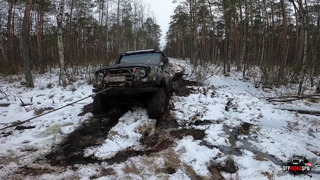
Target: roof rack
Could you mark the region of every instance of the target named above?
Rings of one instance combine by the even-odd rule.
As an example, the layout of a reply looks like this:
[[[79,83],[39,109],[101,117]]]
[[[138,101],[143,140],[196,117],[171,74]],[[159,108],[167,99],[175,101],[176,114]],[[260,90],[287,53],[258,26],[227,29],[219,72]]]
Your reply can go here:
[[[140,50],[132,51],[128,51],[124,54],[130,54],[143,53],[151,52],[155,52],[155,50],[153,49],[146,49],[144,50]]]

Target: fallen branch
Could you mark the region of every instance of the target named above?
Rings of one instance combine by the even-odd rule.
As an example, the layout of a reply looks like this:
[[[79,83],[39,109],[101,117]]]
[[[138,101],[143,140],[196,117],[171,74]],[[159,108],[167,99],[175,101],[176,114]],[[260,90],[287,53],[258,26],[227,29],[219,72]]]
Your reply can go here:
[[[320,116],[320,111],[314,110],[301,109],[289,108],[281,108],[279,109],[293,112],[296,112],[300,114],[307,114],[311,115]]]
[[[0,89],[0,93],[5,97],[8,102],[9,100],[9,99],[6,93],[5,93],[1,90]]]
[[[19,121],[15,122],[12,124],[1,129],[0,129],[1,131],[9,128],[18,126],[28,122],[30,122],[30,121],[35,119],[46,115],[62,109],[66,107],[70,106],[74,104],[89,98],[106,91],[110,89],[111,88],[106,88],[108,89],[105,89],[101,91],[94,94],[92,94],[84,98],[80,99],[76,101],[63,106],[56,109],[54,109],[52,110],[37,116],[35,116],[29,119],[23,121]],[[20,100],[23,102],[21,99]]]
[[[0,107],[6,107],[10,106],[10,103],[0,103]]]
[[[23,99],[20,99],[21,103],[21,106],[24,106],[22,107],[26,106],[33,105],[33,103],[25,103],[21,100]]]
[[[274,97],[270,97],[264,98],[268,101],[271,102],[290,102],[298,100],[310,98],[315,99],[319,99],[320,101],[320,94],[312,94],[312,95],[296,96],[288,96]]]

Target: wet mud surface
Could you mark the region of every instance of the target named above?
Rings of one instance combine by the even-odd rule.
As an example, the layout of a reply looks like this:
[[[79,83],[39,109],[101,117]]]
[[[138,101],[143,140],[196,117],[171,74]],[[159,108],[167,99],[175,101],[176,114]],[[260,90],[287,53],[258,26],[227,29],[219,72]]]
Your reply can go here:
[[[203,140],[205,137],[205,130],[201,130],[194,128],[180,127],[174,115],[170,114],[170,109],[175,108],[169,104],[165,114],[161,119],[157,120],[155,127],[155,133],[144,135],[140,140],[140,144],[143,146],[142,150],[134,150],[130,148],[119,151],[116,155],[109,159],[99,160],[93,157],[84,157],[83,150],[89,147],[102,144],[107,137],[110,130],[113,127],[118,123],[119,118],[129,110],[132,108],[129,106],[115,106],[106,113],[88,120],[79,128],[67,136],[63,142],[55,146],[50,154],[45,157],[50,164],[54,166],[68,166],[78,164],[100,163],[104,162],[111,164],[126,162],[129,158],[146,155],[148,156],[166,149],[173,146],[173,144],[177,139],[181,139],[187,136],[192,136],[194,140],[199,140],[201,141],[200,145],[205,146],[212,149],[215,148],[219,149],[223,155],[230,156],[241,156],[243,148],[257,154],[262,154],[265,158],[270,160],[276,164],[281,165],[283,162],[271,155],[265,154],[253,147],[249,140],[254,140],[251,136],[250,128],[255,125],[248,123],[244,123],[236,128],[224,127],[224,131],[228,136],[230,146],[213,145]],[[231,173],[237,172],[238,168],[232,158],[228,158],[225,162],[218,164],[213,164],[208,167],[209,171],[214,174],[218,174],[217,179],[223,179],[220,175],[220,171]],[[187,96],[195,90],[189,86],[200,86],[200,83],[191,81],[184,80],[183,78],[176,78],[175,81],[179,88],[173,90],[173,93],[177,96]],[[78,115],[82,116],[89,112],[92,112],[92,104],[84,106],[83,112]],[[212,123],[212,121],[195,121],[192,125],[199,126],[208,125]],[[248,139],[240,139],[239,135],[247,135]],[[242,142],[242,146],[236,146],[236,142]]]
[[[50,161],[50,165],[61,165],[84,164],[100,162],[101,161],[94,159],[90,157],[84,157],[83,150],[88,147],[98,145],[106,138],[110,129],[117,124],[119,119],[124,113],[128,111],[129,108],[126,106],[121,107],[116,107],[111,109],[105,114],[99,117],[95,117],[89,120],[76,130],[66,137],[64,141],[55,147],[53,147],[53,151],[45,157]],[[87,106],[83,110],[89,111]]]
[[[45,157],[53,166],[65,166],[77,164],[102,163],[102,161],[94,158],[95,157],[84,157],[84,153],[83,150],[89,147],[94,146],[101,145],[107,137],[110,130],[113,127],[117,124],[120,117],[128,111],[132,107],[120,105],[110,109],[105,113],[88,120],[77,129],[66,137],[63,142],[52,148],[52,152]],[[180,139],[186,136],[192,136],[194,139],[199,140],[205,136],[204,130],[190,129],[178,129],[179,126],[176,120],[171,115],[169,110],[171,105],[168,105],[166,112],[162,119],[157,120],[156,127],[156,133],[152,135],[143,137],[140,141],[144,148],[143,150],[139,151],[129,149],[121,151],[119,151],[113,158],[102,160],[110,164],[125,162],[128,158],[137,156],[148,155],[165,149],[171,146],[175,139]],[[188,86],[199,85],[199,83],[182,79],[182,76],[176,75],[174,78],[174,82],[179,86],[178,90],[174,90],[175,95],[186,95],[190,93],[192,89],[186,87]],[[82,116],[92,111],[92,103],[84,106],[82,112],[77,116]]]

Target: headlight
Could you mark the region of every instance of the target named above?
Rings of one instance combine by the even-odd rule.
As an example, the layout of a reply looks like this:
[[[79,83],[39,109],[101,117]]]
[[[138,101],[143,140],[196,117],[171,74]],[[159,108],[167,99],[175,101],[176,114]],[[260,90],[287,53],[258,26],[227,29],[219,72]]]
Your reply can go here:
[[[142,70],[139,70],[138,75],[141,79],[142,78],[146,77],[147,73],[144,69],[140,69]]]
[[[104,78],[104,74],[103,73],[99,73],[98,76],[97,76],[99,81],[102,81]]]

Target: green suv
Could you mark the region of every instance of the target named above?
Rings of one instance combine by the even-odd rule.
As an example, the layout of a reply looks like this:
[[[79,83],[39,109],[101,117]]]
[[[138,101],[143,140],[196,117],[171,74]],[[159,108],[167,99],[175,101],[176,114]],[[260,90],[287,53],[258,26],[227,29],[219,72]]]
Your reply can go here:
[[[165,111],[166,103],[166,99],[171,89],[172,83],[172,79],[169,73],[168,59],[162,51],[157,51],[151,50],[130,51],[122,54],[121,53],[116,64],[101,69],[95,72],[95,82],[93,92],[103,92],[98,94],[94,97],[93,108],[93,114],[100,114],[107,110],[112,104],[144,104],[148,106],[149,117],[153,119],[158,119],[162,117]]]

